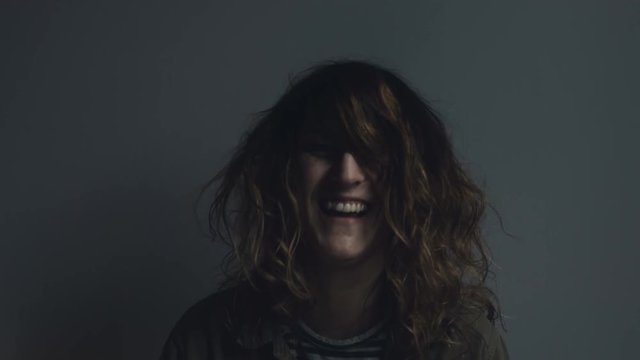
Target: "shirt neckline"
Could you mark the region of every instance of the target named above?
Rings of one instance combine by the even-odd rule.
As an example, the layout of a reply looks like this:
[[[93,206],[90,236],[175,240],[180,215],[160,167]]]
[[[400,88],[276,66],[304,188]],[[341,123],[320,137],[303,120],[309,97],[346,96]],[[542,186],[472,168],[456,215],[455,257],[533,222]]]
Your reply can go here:
[[[373,326],[356,335],[346,338],[338,339],[325,337],[319,334],[302,321],[298,320],[296,324],[300,329],[302,331],[315,340],[328,345],[336,347],[348,347],[365,341],[378,334],[385,324],[386,323],[386,319],[379,322]]]

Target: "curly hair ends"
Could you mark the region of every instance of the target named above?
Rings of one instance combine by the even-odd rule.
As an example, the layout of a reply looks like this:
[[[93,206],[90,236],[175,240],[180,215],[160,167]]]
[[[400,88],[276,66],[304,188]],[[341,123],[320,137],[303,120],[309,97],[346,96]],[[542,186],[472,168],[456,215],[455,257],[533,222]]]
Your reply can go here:
[[[393,237],[389,243],[383,283],[385,293],[392,301],[392,315],[396,320],[391,333],[399,348],[407,349],[406,358],[424,358],[430,343],[438,341],[452,342],[446,326],[470,308],[483,311],[492,321],[499,317],[497,299],[485,284],[489,269],[488,252],[481,235],[480,224],[485,207],[484,195],[462,168],[455,156],[444,125],[428,104],[397,75],[376,65],[355,61],[342,61],[322,64],[310,69],[295,80],[273,107],[260,113],[255,126],[247,132],[232,158],[211,182],[219,184],[210,211],[210,231],[234,249],[225,263],[226,286],[249,282],[260,294],[267,294],[272,311],[291,318],[297,317],[299,305],[312,298],[297,253],[301,237],[301,222],[298,202],[294,159],[300,135],[307,130],[345,137],[353,153],[368,171],[375,172],[381,183],[384,219]]]

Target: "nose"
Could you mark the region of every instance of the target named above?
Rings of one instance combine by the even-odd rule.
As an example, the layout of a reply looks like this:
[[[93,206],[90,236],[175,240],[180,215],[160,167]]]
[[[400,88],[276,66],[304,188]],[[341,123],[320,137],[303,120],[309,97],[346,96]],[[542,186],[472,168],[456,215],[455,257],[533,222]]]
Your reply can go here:
[[[362,183],[365,179],[365,173],[358,163],[353,155],[348,152],[342,153],[342,155],[340,160],[338,164],[338,177],[341,182],[349,185]]]

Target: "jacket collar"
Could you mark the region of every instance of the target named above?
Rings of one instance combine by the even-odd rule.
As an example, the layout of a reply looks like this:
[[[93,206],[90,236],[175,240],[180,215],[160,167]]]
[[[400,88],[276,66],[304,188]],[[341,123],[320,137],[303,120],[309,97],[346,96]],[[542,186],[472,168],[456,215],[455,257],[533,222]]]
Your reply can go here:
[[[262,319],[255,327],[244,326],[240,328],[235,335],[236,342],[242,347],[255,350],[267,346],[272,345],[273,351],[273,355],[276,359],[287,360],[293,360],[293,356],[288,345],[285,340],[285,335],[291,332],[290,327],[279,323],[270,318],[266,319]]]
[[[258,348],[273,342],[278,338],[281,337],[288,332],[286,327],[278,324],[271,319],[261,319],[256,326],[242,325],[235,335],[237,343],[247,348]]]

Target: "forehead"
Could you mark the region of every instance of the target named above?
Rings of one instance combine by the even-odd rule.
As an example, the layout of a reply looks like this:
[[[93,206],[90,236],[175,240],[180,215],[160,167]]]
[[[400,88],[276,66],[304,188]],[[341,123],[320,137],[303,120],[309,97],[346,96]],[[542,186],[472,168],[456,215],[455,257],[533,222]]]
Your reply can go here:
[[[301,106],[302,110],[298,114],[298,122],[295,133],[295,141],[300,145],[306,145],[310,142],[320,142],[324,144],[350,151],[363,159],[373,162],[375,158],[387,154],[390,149],[389,142],[390,133],[383,116],[374,105],[364,100],[360,100],[354,97],[343,98],[338,95],[336,99],[325,99],[321,96],[310,99]]]
[[[297,141],[299,144],[303,144],[311,142],[319,142],[325,144],[329,144],[334,146],[349,147],[353,141],[349,137],[344,129],[338,127],[330,123],[317,123],[315,124],[301,127],[297,137]]]
[[[338,144],[346,144],[350,142],[349,137],[340,119],[323,117],[313,117],[303,120],[297,136],[299,142],[318,141],[328,142]]]

